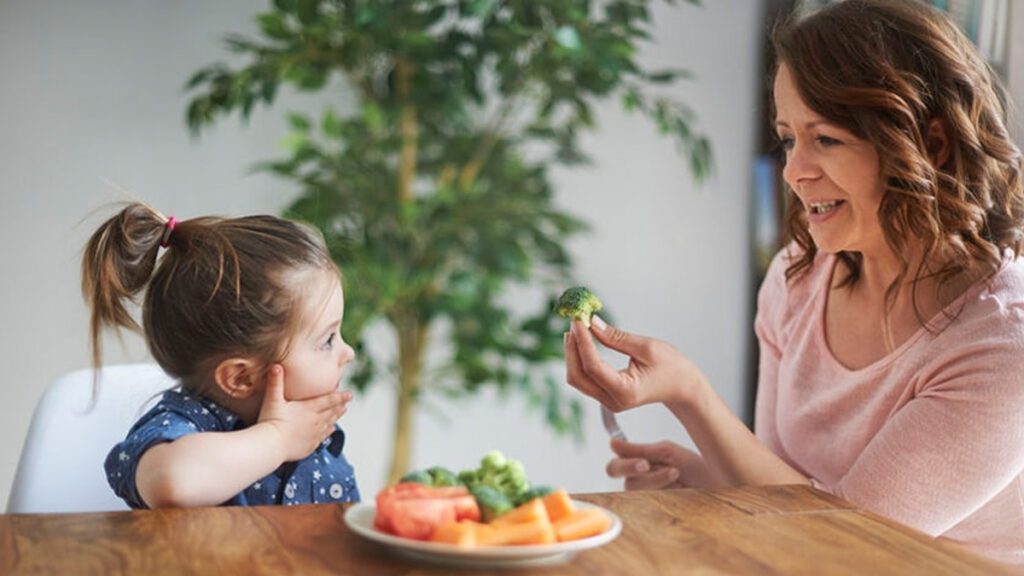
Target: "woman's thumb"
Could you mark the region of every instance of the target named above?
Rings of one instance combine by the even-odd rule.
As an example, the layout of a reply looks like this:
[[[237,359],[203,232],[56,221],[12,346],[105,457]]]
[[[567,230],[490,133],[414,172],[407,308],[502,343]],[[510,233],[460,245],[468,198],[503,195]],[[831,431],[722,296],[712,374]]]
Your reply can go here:
[[[591,324],[592,332],[599,341],[606,347],[623,353],[631,356],[640,351],[643,337],[638,336],[618,329],[609,325],[601,319],[597,314],[591,317]]]
[[[610,441],[612,451],[618,456],[624,458],[646,458],[647,454],[646,448],[650,445],[630,442],[613,437]]]

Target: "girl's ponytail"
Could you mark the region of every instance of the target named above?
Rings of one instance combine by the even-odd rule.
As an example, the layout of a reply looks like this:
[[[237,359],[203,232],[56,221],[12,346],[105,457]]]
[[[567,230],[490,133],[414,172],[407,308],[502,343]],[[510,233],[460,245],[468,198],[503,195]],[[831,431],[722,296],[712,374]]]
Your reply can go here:
[[[90,238],[85,249],[82,262],[82,288],[83,296],[90,308],[90,344],[94,368],[99,366],[102,355],[100,334],[103,328],[108,326],[139,331],[139,324],[132,316],[126,304],[134,301],[148,284],[156,264],[158,253],[167,230],[168,219],[144,204],[135,202],[128,205],[116,215],[105,222]]]

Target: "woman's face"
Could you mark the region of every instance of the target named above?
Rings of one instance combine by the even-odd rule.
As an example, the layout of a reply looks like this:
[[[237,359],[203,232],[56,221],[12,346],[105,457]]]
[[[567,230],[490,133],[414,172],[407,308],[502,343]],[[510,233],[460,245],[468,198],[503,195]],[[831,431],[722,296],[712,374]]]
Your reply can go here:
[[[775,128],[785,151],[786,159],[783,177],[795,192],[804,207],[811,235],[817,247],[824,252],[856,251],[866,255],[888,250],[878,218],[878,210],[883,193],[878,155],[873,145],[828,121],[809,108],[801,98],[787,65],[782,64],[773,83],[777,114]]]

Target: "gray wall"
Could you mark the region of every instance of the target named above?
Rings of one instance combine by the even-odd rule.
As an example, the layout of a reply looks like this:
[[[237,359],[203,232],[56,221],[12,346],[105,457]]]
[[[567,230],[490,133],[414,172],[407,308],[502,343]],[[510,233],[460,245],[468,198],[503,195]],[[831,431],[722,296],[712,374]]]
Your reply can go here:
[[[183,83],[192,70],[224,56],[220,39],[228,32],[252,32],[251,17],[265,1],[206,2],[202,1],[53,0],[0,2],[0,275],[0,364],[5,370],[0,416],[0,504],[5,503],[32,410],[44,387],[62,373],[87,366],[87,313],[79,292],[79,258],[85,239],[116,201],[136,197],[182,219],[207,214],[237,215],[278,211],[295,192],[285,183],[248,172],[252,163],[281,155],[278,144],[286,132],[280,113],[286,107],[320,110],[320,103],[291,95],[273,112],[257,113],[248,127],[226,120],[199,141],[190,140],[183,122]],[[555,173],[562,203],[593,224],[594,232],[574,243],[579,279],[596,288],[625,328],[661,337],[689,353],[704,369],[733,409],[743,410],[751,311],[748,306],[748,196],[757,106],[756,67],[761,36],[759,4],[745,0],[713,0],[704,8],[658,6],[657,42],[643,56],[650,65],[691,67],[698,79],[678,89],[678,95],[695,107],[701,128],[712,136],[719,169],[712,182],[696,190],[676,148],[639,117],[623,115],[614,103],[600,109],[600,130],[585,140],[596,167]],[[553,439],[538,417],[514,397],[509,402],[486,396],[421,414],[416,427],[415,463],[468,467],[489,448],[500,448],[523,461],[533,480],[586,492],[620,488],[603,474],[609,451],[593,402],[587,402],[586,444]],[[382,387],[355,401],[342,421],[350,437],[347,449],[367,496],[382,485],[391,432],[392,390]],[[650,406],[623,415],[625,429],[637,440],[686,439],[683,431],[663,409]],[[107,339],[107,362],[145,360],[145,347],[130,333],[122,344]]]

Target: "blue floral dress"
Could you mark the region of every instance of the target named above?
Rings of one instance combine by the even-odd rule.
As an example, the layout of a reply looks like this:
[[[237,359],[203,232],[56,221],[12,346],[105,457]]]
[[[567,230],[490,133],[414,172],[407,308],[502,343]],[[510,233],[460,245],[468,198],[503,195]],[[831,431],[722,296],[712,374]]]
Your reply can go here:
[[[105,469],[109,483],[117,495],[133,508],[146,508],[136,489],[135,472],[140,457],[149,448],[158,443],[171,441],[191,433],[214,431],[231,431],[244,428],[243,422],[234,414],[209,400],[176,389],[165,392],[158,403],[137,421],[130,430],[125,440],[115,445],[106,458]],[[344,432],[335,424],[335,431],[315,450],[303,460],[285,463],[272,473],[256,482],[229,500],[224,505],[261,505],[359,501],[360,497],[353,468],[342,453],[345,441]]]

